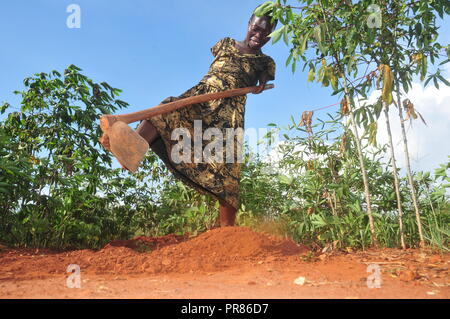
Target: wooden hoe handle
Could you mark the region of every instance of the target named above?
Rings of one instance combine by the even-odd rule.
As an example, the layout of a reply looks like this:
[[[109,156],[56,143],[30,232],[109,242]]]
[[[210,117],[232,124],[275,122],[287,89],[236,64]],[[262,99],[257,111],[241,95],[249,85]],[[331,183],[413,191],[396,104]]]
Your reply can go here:
[[[234,89],[221,92],[204,94],[181,99],[176,101],[156,106],[145,110],[121,115],[103,115],[100,119],[100,126],[105,134],[115,122],[120,121],[127,124],[143,120],[155,116],[173,111],[186,106],[218,99],[233,97],[255,92],[260,87],[254,86],[250,87]],[[268,84],[263,88],[265,90],[274,88],[274,84]]]

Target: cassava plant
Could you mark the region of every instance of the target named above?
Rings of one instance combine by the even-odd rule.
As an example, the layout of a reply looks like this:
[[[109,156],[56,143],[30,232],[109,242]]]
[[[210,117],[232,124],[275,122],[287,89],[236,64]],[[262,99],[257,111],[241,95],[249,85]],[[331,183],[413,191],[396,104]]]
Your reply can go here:
[[[363,149],[358,136],[357,126],[362,126],[369,136],[369,141],[373,141],[376,134],[376,123],[382,107],[387,107],[393,103],[393,89],[401,85],[406,93],[410,89],[413,76],[419,73],[422,81],[428,76],[425,85],[432,79],[437,87],[439,81],[447,83],[440,73],[439,67],[434,73],[429,74],[428,62],[436,63],[443,54],[448,57],[441,64],[448,63],[450,56],[450,48],[437,43],[438,30],[437,18],[450,13],[450,3],[444,0],[426,1],[408,1],[404,0],[392,1],[345,1],[315,0],[296,1],[295,5],[288,4],[287,0],[267,1],[260,6],[257,14],[271,12],[272,16],[280,21],[284,25],[272,33],[273,42],[283,39],[291,49],[285,65],[291,64],[294,73],[298,62],[303,63],[303,69],[309,68],[308,81],[315,80],[327,87],[331,85],[334,95],[343,94],[343,105],[355,135],[361,171],[364,181],[367,209],[373,242],[376,245],[376,235],[374,224],[368,178],[363,159]],[[355,107],[372,92],[376,82],[377,74],[379,79],[383,79],[381,103]],[[421,245],[424,246],[419,211],[415,209]],[[412,197],[414,203],[414,191],[411,171],[408,169]],[[402,206],[397,193],[398,208]],[[391,169],[396,173],[396,168]]]

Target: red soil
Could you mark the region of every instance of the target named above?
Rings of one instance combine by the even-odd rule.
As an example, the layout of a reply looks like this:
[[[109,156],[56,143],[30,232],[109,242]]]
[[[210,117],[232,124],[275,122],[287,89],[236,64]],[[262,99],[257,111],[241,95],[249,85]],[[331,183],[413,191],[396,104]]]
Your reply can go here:
[[[256,232],[244,227],[228,227],[211,230],[191,239],[173,235],[156,238],[139,237],[132,240],[111,242],[99,251],[83,250],[60,253],[45,251],[3,249],[0,253],[0,298],[347,298],[450,298],[449,268],[450,256],[415,250],[386,249],[352,253],[337,251],[325,254],[311,252],[307,247],[296,244],[290,240]],[[379,264],[382,271],[382,288],[369,289],[367,285],[367,266],[370,262]],[[70,263],[80,265],[82,287],[78,289],[66,287],[67,267]],[[305,277],[305,283],[300,285],[293,283],[297,277]]]

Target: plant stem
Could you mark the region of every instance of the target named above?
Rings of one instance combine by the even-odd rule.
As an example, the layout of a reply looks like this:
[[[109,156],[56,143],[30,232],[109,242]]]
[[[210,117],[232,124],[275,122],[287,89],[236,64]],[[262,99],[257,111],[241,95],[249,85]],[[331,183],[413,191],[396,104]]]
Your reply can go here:
[[[361,144],[353,111],[353,107],[351,103],[349,93],[348,86],[348,82],[345,75],[343,73],[342,77],[344,81],[344,85],[345,97],[347,101],[349,112],[350,121],[354,131],[356,144],[357,148],[360,165],[361,172],[363,177],[364,189],[365,196],[367,207],[367,212],[369,219],[369,224],[372,236],[372,242],[376,248],[379,246],[375,231],[374,221],[372,212],[371,199],[368,179],[367,172],[365,166],[364,161]]]
[[[384,112],[386,120],[387,132],[388,132],[389,142],[391,154],[392,168],[392,172],[394,179],[395,190],[397,199],[397,203],[399,216],[399,220],[400,234],[401,245],[403,249],[407,249],[406,248],[404,237],[403,222],[402,217],[403,215],[401,198],[400,194],[398,174],[395,156],[391,130],[388,111],[388,106],[384,104]]]
[[[411,171],[410,160],[407,139],[406,132],[404,124],[404,120],[401,102],[400,87],[397,83],[397,105],[399,112],[404,148],[405,159],[406,163],[407,175],[410,188],[411,195],[415,212],[418,229],[419,233],[420,243],[420,247],[425,248],[425,242],[423,234],[421,222],[419,209],[417,201],[416,190],[415,192],[414,182]]]

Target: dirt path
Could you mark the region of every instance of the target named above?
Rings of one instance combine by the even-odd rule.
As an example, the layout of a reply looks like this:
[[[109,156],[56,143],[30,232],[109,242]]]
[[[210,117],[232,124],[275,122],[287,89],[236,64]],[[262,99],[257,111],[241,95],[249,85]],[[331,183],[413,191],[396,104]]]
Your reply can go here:
[[[333,251],[323,254],[312,253],[307,247],[299,246],[290,241],[240,227],[231,227],[212,230],[188,240],[173,235],[157,238],[138,238],[134,240],[113,242],[98,251],[84,250],[60,253],[45,251],[15,250],[4,250],[0,252],[0,298],[197,298],[201,299],[218,298],[426,298],[450,298],[449,254],[442,255],[416,250],[405,251],[394,249],[372,250],[361,252],[345,252]],[[67,273],[67,267],[71,264],[79,265],[79,275]],[[380,272],[380,282],[375,281],[377,266]],[[375,286],[379,284],[380,288],[368,288],[368,276],[370,285]],[[78,284],[81,288],[68,288]]]

